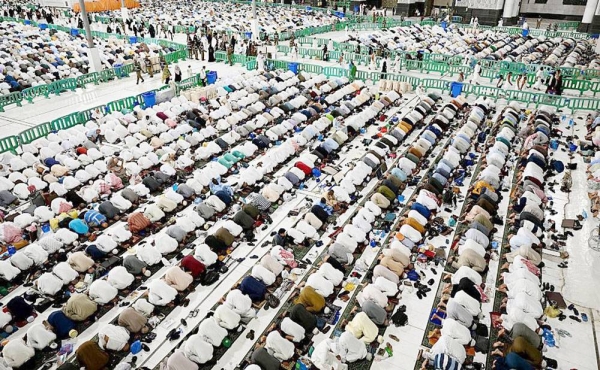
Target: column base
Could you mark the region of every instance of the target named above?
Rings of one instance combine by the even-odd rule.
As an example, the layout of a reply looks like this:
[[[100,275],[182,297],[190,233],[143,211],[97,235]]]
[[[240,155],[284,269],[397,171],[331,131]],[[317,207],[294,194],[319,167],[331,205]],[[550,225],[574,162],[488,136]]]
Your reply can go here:
[[[507,17],[503,18],[503,26],[513,26],[518,24],[518,17],[512,17],[506,18]]]
[[[89,49],[90,52],[89,65],[90,72],[101,72],[103,68],[102,67],[102,63],[100,57],[99,50],[95,47]]]
[[[594,15],[594,16],[591,23],[589,25],[587,32],[593,34],[599,34],[600,32],[600,15]]]
[[[123,7],[121,9],[121,16],[123,20],[124,21],[128,19],[128,8],[124,7]]]

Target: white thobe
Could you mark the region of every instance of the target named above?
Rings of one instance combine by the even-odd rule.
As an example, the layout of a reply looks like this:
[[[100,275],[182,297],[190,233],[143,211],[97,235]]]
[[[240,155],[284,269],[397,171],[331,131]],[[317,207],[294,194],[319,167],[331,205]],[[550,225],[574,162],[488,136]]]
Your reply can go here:
[[[202,321],[199,326],[198,334],[201,335],[206,342],[211,344],[216,347],[220,346],[223,340],[227,335],[227,330],[219,325],[216,320],[212,316]]]
[[[153,304],[159,306],[164,306],[173,301],[177,295],[177,290],[167,284],[163,279],[157,279],[148,284],[148,301]]]
[[[246,318],[255,316],[255,312],[252,308],[252,302],[251,298],[244,294],[238,289],[234,289],[228,293],[224,304],[235,312],[241,316]]]
[[[241,316],[228,307],[224,305],[219,305],[215,311],[213,316],[217,323],[222,327],[229,330],[232,330],[238,327],[241,319]]]
[[[294,342],[299,342],[303,340],[305,336],[305,329],[301,326],[295,322],[290,319],[289,317],[285,317],[282,321],[280,325],[282,331],[287,335],[291,336]]]
[[[290,359],[294,354],[295,349],[295,345],[290,341],[281,336],[281,334],[277,331],[272,331],[267,335],[265,348],[270,354],[281,361],[286,361]]]
[[[56,335],[51,331],[47,330],[43,324],[39,323],[40,324],[35,324],[28,329],[27,334],[27,345],[35,349],[41,350],[47,347],[51,343],[56,340]]]
[[[333,293],[334,289],[334,285],[328,280],[324,276],[317,272],[312,274],[306,281],[306,286],[310,286],[310,287],[314,288],[317,293],[324,297],[328,297]]]
[[[98,333],[98,344],[101,349],[116,351],[122,350],[128,342],[130,338],[130,334],[128,330],[123,327],[110,324],[105,324],[100,326]]]
[[[135,278],[131,273],[127,272],[127,269],[123,266],[116,266],[110,270],[108,274],[107,281],[114,287],[119,290],[124,289],[132,284]]]
[[[117,296],[118,290],[111,285],[105,280],[95,280],[90,286],[88,292],[90,299],[97,303],[102,305],[108,303]]]
[[[213,356],[213,346],[205,341],[202,335],[198,334],[194,334],[186,340],[185,345],[183,350],[186,357],[191,360],[199,364],[203,364],[211,360]]]

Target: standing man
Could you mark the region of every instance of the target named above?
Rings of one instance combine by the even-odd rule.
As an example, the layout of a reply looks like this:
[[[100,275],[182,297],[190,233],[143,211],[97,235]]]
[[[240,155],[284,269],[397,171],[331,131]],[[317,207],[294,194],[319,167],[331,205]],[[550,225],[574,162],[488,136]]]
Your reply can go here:
[[[322,50],[323,56],[323,61],[327,61],[328,59],[328,50],[327,45],[324,45]]]
[[[228,45],[230,46],[227,46],[227,59],[231,67],[233,64],[233,49],[232,45]]]
[[[136,74],[136,85],[138,85],[140,81],[144,82],[144,80],[141,73],[141,66],[139,60],[136,59],[135,63],[134,61],[134,70]]]
[[[197,61],[198,59],[198,51],[202,49],[202,44],[197,34],[195,34],[193,39],[194,49],[194,56]]]
[[[150,60],[148,55],[147,54],[144,60],[146,71],[150,76],[150,78],[153,78],[153,74],[154,74],[152,63]]]
[[[536,28],[539,29],[540,29],[541,26],[542,18],[540,14],[539,16],[536,23]]]
[[[205,66],[202,66],[202,68],[199,74],[200,75],[200,79],[202,83],[203,86],[206,86],[207,84],[206,77],[206,73]]]
[[[187,36],[187,44],[188,56],[191,60],[193,58],[194,42],[192,37],[190,33],[188,33]]]

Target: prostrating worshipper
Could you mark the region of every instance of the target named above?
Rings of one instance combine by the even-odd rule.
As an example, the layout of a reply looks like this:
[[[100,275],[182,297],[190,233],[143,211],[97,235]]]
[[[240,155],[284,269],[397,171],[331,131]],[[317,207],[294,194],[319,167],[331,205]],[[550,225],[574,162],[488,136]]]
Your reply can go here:
[[[118,294],[118,290],[114,287],[106,280],[95,280],[90,284],[88,292],[88,296],[95,302],[101,305],[108,304],[116,298]]]
[[[35,354],[35,349],[27,345],[23,339],[15,339],[10,340],[2,349],[2,356],[5,360],[8,366],[14,369],[20,368],[33,358]]]
[[[263,347],[256,349],[253,353],[251,357],[251,362],[259,366],[263,370],[279,370],[281,365],[280,361],[268,352],[268,350]]]
[[[148,320],[147,317],[142,314],[132,307],[128,307],[120,313],[118,319],[118,325],[119,325],[127,329],[130,333],[135,334],[140,333],[144,334],[151,330],[147,324]]]
[[[287,339],[277,330],[272,330],[266,337],[262,337],[258,344],[264,344],[264,348],[273,356],[280,361],[284,362],[290,360],[294,355],[295,351],[295,347],[294,343]]]
[[[349,331],[344,331],[341,335],[338,342],[339,346],[339,351],[338,353],[342,361],[350,363],[362,360],[367,358],[368,354],[366,346],[365,341],[358,338],[353,333]]]
[[[129,273],[125,267],[121,266],[115,266],[109,271],[107,279],[108,283],[117,289],[120,290],[126,289],[128,287],[134,282],[135,278],[133,274]]]
[[[106,324],[100,326],[98,333],[98,344],[100,348],[104,350],[119,351],[129,351],[129,346],[130,334],[128,330],[123,327],[110,324]]]
[[[191,274],[184,271],[178,266],[171,266],[166,272],[164,278],[165,282],[170,286],[174,288],[179,292],[184,291],[192,284],[193,278]]]
[[[379,333],[379,330],[375,324],[371,320],[365,312],[358,312],[355,316],[351,321],[346,323],[344,330],[353,334],[357,338],[366,343],[370,343],[376,340]],[[344,324],[342,322],[342,327]]]
[[[202,336],[205,341],[216,347],[220,346],[222,342],[227,335],[227,330],[219,325],[217,321],[212,316],[207,318],[201,322],[198,328],[198,334]]]
[[[496,342],[493,346],[494,350],[491,354],[495,356],[503,357],[511,353],[517,354],[529,364],[530,368],[537,369],[542,367],[542,352],[531,344],[525,337],[518,336],[510,344],[505,344],[502,342]]]
[[[197,364],[204,364],[212,360],[214,350],[212,345],[206,341],[203,335],[199,334],[195,334],[186,339],[183,351],[186,357]]]
[[[135,276],[143,275],[147,277],[151,276],[151,271],[147,268],[147,264],[134,255],[127,255],[123,260],[123,265],[127,271],[129,273]]]
[[[36,314],[33,306],[26,302],[24,298],[20,296],[16,296],[9,301],[6,305],[7,310],[9,311],[13,318],[15,322],[32,322]]]
[[[250,297],[253,303],[263,302],[267,293],[267,288],[265,284],[261,281],[251,276],[247,276],[239,283],[239,288],[242,293]]]
[[[63,312],[68,319],[79,322],[84,321],[96,313],[97,309],[97,303],[91,300],[89,296],[85,294],[74,293],[76,294],[72,294],[63,308]]]
[[[221,302],[226,306],[239,315],[244,318],[254,318],[256,315],[256,311],[253,307],[252,303],[252,299],[247,295],[243,294],[241,290],[237,289],[232,289],[223,300],[221,298]]]
[[[77,335],[77,332],[74,330],[76,326],[74,321],[70,319],[65,315],[63,311],[59,310],[53,312],[49,315],[47,320],[43,322],[47,328],[55,333],[58,339],[66,339],[72,336],[71,334]],[[71,333],[72,330],[75,333]]]
[[[177,290],[169,285],[162,279],[155,279],[148,284],[148,300],[151,304],[159,306],[163,306],[175,303],[173,302],[177,297]]]
[[[105,369],[108,364],[110,360],[109,354],[101,349],[97,343],[91,340],[89,340],[81,344],[76,351],[76,358],[80,366],[84,367],[87,370],[101,370]]]
[[[53,273],[61,279],[64,285],[71,284],[75,283],[79,276],[78,272],[72,268],[68,262],[59,262],[52,270]]]
[[[168,359],[166,365],[166,370],[198,370],[198,364],[190,359],[185,355],[192,352],[185,352],[186,354],[180,349],[176,349],[172,355]]]
[[[78,272],[83,273],[89,272],[93,272],[93,268],[96,262],[82,251],[78,251],[71,254],[68,258],[68,262],[73,269]]]
[[[325,308],[326,302],[324,297],[315,291],[315,289],[309,286],[305,286],[300,292],[295,302],[301,304],[305,307],[308,312],[315,313],[319,313]]]
[[[27,345],[33,348],[38,350],[42,350],[51,345],[58,346],[53,342],[57,339],[57,335],[46,327],[44,324],[34,324],[28,329],[26,337],[27,337]]]
[[[180,263],[181,269],[187,273],[191,274],[194,279],[198,278],[202,276],[206,270],[205,265],[201,261],[197,260],[192,254],[186,256],[182,259]]]
[[[241,316],[228,307],[224,305],[219,305],[215,311],[213,317],[218,324],[222,327],[228,330],[233,330],[238,327],[241,320]]]

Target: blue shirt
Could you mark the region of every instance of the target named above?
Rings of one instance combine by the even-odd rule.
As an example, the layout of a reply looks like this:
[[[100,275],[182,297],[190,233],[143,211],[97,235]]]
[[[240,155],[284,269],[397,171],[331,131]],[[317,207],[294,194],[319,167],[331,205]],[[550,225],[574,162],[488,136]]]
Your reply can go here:
[[[47,320],[49,324],[53,327],[59,339],[65,339],[69,337],[69,332],[75,328],[75,323],[71,320],[60,310],[58,310],[50,314]]]
[[[89,228],[87,224],[83,220],[79,219],[73,219],[73,220],[69,222],[69,228],[76,233],[81,235],[85,234],[89,232]]]
[[[319,202],[314,203],[324,209],[330,216],[333,214],[333,208],[325,203],[319,201]]]
[[[421,214],[423,216],[428,219],[430,219],[429,218],[431,214],[430,210],[428,209],[423,205],[419,203],[415,202],[411,207],[411,210],[415,210]]]
[[[107,222],[107,218],[102,214],[99,212],[95,210],[90,210],[85,213],[84,218],[85,222],[90,226],[99,226],[103,223]]]

